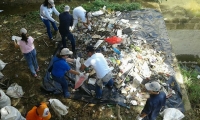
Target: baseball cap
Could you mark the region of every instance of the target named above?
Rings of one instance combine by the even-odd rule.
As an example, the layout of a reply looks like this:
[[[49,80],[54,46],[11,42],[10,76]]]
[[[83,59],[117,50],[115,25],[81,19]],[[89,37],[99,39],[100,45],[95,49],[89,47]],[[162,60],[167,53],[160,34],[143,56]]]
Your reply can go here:
[[[20,30],[20,34],[23,34],[21,33],[26,34],[27,34],[27,30],[25,28],[21,28]]]
[[[150,82],[145,84],[145,88],[150,91],[160,91],[161,87],[161,86],[158,82],[154,81],[152,82]]]
[[[54,1],[55,0],[48,0],[48,3],[52,5],[53,6],[55,6]]]
[[[64,11],[69,11],[70,9],[70,8],[67,4],[64,8]]]
[[[94,52],[95,50],[93,46],[90,45],[86,47],[86,51],[89,52]]]
[[[39,115],[40,116],[45,120],[49,120],[51,117],[51,115],[49,109],[45,103],[41,103],[41,105],[37,107],[37,112]]]
[[[60,53],[60,55],[70,55],[74,53],[67,48],[63,48]]]

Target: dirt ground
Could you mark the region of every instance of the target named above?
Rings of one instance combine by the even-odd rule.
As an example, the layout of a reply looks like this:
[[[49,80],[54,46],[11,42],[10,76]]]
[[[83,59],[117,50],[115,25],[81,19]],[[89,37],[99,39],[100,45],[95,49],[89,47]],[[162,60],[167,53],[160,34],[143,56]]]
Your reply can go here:
[[[46,101],[51,98],[56,98],[62,101],[65,105],[69,107],[69,113],[63,119],[76,120],[80,119],[85,120],[91,120],[95,119],[102,120],[112,120],[116,119],[119,114],[121,115],[123,120],[133,120],[140,111],[142,107],[135,107],[133,106],[129,109],[121,107],[120,113],[115,105],[109,105],[105,104],[97,105],[88,104],[84,102],[77,101],[69,99],[64,99],[62,95],[55,95],[46,93],[40,89],[42,81],[52,54],[55,50],[55,43],[49,40],[46,33],[46,30],[42,22],[39,18],[39,16],[34,13],[27,13],[29,14],[12,15],[8,15],[0,16],[0,21],[2,21],[0,25],[0,59],[5,62],[8,63],[5,68],[1,71],[4,75],[4,77],[1,81],[0,88],[6,90],[9,85],[13,83],[18,83],[22,88],[25,93],[23,98],[17,99],[12,98],[12,105],[18,109],[22,113],[23,117],[33,106],[42,101]],[[19,30],[23,27],[27,29],[29,35],[35,38],[35,44],[37,52],[37,56],[40,69],[39,75],[41,79],[36,79],[31,75],[30,71],[27,66],[26,61],[20,60],[23,56],[20,51],[20,50],[14,47],[14,44],[10,37],[13,35],[19,35]],[[191,112],[186,113],[186,117],[185,120],[199,120],[193,115],[198,115],[199,111],[194,110],[195,114]],[[52,120],[57,120],[58,118],[54,113],[50,107],[52,115]]]
[[[42,81],[52,54],[54,53],[55,49],[55,43],[49,40],[46,33],[46,30],[42,22],[37,15],[29,14],[14,15],[4,16],[0,17],[0,21],[3,23],[0,26],[0,59],[5,62],[8,63],[5,68],[1,71],[4,75],[4,77],[1,81],[0,88],[6,90],[9,85],[13,83],[18,83],[22,88],[25,93],[22,98],[18,99],[11,98],[12,102],[12,106],[16,107],[22,114],[24,116],[33,106],[42,101],[46,101],[51,98],[55,98],[61,100],[65,105],[69,107],[69,113],[63,118],[66,119],[73,120],[77,119],[88,120],[96,119],[103,120],[117,119],[118,114],[117,109],[114,105],[100,104],[102,105],[93,105],[82,102],[69,99],[64,99],[63,95],[55,95],[46,93],[40,89],[42,84]],[[14,47],[14,43],[11,39],[11,35],[15,35],[19,36],[19,30],[23,27],[28,30],[28,34],[36,39],[34,41],[37,52],[37,59],[39,64],[40,70],[38,74],[40,77],[40,79],[37,79],[32,76],[25,61],[21,60],[23,56],[19,49]],[[136,117],[139,112],[140,107],[136,108],[137,107],[132,107],[129,109],[121,108],[121,112],[119,112],[124,120],[130,120]],[[52,120],[56,120],[58,118],[54,113],[50,107],[52,115]],[[30,19],[29,15],[32,15],[32,19],[34,19],[34,21]]]

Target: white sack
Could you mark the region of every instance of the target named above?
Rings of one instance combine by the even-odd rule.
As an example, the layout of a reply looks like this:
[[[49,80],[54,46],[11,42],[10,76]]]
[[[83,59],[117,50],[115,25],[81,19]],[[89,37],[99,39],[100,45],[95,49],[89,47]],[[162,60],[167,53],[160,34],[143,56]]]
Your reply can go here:
[[[20,86],[16,83],[12,83],[14,84],[11,84],[8,88],[6,92],[7,95],[14,98],[18,98],[22,97],[24,93],[21,86]]]
[[[5,107],[1,109],[1,120],[25,120],[25,119],[17,109],[11,106],[5,106]]]
[[[4,76],[0,71],[0,78],[1,80]]]
[[[100,10],[98,11],[92,12],[92,16],[99,16],[104,14],[104,11]]]
[[[163,120],[180,120],[185,117],[183,113],[179,110],[175,108],[168,108],[164,110],[161,114],[163,116]]]
[[[0,61],[0,70],[4,70],[3,69],[6,65],[8,63],[4,63],[1,59]]]
[[[51,99],[49,100],[52,108],[56,114],[60,117],[62,116],[60,115],[66,115],[68,112],[68,108],[70,107],[65,106],[62,102],[57,99]]]
[[[6,106],[10,106],[11,105],[11,101],[9,97],[3,92],[4,91],[0,89],[0,96],[1,94],[0,99],[0,109]]]

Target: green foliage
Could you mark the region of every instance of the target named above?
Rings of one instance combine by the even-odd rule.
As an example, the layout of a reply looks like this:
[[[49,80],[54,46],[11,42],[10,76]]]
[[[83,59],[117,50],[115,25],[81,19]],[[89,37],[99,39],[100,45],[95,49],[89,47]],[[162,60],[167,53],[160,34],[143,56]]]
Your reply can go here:
[[[107,0],[96,0],[92,2],[88,2],[87,4],[82,4],[83,7],[88,11],[97,11],[103,8],[103,6],[106,6],[106,9],[117,11],[127,11],[136,10],[141,8],[141,5],[140,4],[135,2],[129,3],[127,4],[126,2],[120,3],[122,4],[111,2],[110,2]]]
[[[198,71],[194,69],[190,68],[183,66],[185,67],[180,67],[180,69],[184,79],[184,84],[185,84],[187,88],[188,94],[190,101],[191,102],[194,104],[199,104],[200,102],[199,100],[200,96],[200,86],[199,88],[200,84],[200,80],[197,79]]]

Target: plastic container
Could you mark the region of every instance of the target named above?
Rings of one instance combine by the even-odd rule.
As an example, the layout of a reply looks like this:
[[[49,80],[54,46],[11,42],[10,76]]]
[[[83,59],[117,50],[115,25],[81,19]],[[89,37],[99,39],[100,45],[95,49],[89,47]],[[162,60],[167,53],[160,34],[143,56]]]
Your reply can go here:
[[[120,50],[116,49],[118,48],[113,47],[113,51],[119,55],[121,54]]]

